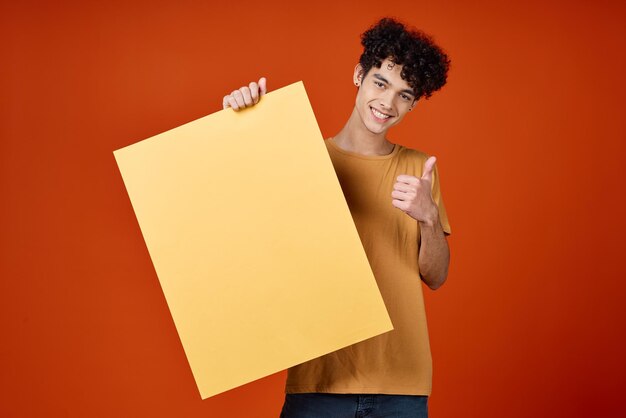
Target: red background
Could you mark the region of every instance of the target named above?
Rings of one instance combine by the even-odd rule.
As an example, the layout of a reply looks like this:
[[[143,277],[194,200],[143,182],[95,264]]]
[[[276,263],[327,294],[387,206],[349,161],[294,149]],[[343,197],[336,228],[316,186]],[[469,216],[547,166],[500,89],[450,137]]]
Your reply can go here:
[[[626,147],[624,122],[626,7],[619,1],[358,1],[344,2],[120,2],[3,2],[0,11],[1,66],[0,231],[1,318],[0,417],[277,417],[283,400],[284,371],[204,401],[200,399],[111,151],[221,109],[222,95],[265,74],[270,90],[303,79],[324,136],[335,135],[349,115],[355,94],[350,76],[360,53],[359,34],[383,15],[397,16],[434,35],[453,60],[448,86],[417,107],[390,138],[438,156],[444,195],[454,232],[451,238],[452,262],[448,283],[436,292],[426,292],[435,371],[431,411],[433,417],[620,417],[626,375],[624,302],[626,273],[622,241],[625,237],[624,154]]]

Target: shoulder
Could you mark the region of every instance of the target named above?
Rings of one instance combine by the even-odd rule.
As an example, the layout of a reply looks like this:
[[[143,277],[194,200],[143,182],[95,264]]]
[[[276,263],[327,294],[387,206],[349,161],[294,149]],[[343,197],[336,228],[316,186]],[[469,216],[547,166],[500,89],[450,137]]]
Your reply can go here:
[[[422,164],[429,158],[429,155],[419,150],[407,147],[401,145],[397,145],[399,148],[398,153],[398,157],[401,161],[414,162]]]
[[[413,176],[420,177],[423,173],[425,162],[432,156],[420,150],[398,145],[400,147],[397,156],[398,168]],[[435,183],[438,177],[436,164],[435,163],[434,174]]]

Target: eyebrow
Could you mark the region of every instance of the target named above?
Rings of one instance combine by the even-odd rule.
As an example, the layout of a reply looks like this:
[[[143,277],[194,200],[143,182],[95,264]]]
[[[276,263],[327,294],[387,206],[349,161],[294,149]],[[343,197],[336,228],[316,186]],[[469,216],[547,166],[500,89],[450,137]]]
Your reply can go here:
[[[374,73],[373,76],[374,77],[379,80],[384,82],[387,84],[391,85],[391,83],[385,78],[381,75],[377,73]],[[414,97],[416,96],[416,95],[414,91],[410,89],[405,89],[400,92],[409,94]]]

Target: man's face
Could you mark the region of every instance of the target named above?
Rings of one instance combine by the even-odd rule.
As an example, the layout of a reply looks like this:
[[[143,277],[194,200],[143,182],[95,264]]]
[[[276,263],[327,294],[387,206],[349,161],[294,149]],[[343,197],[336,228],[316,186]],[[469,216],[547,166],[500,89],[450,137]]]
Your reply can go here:
[[[373,66],[363,78],[362,66],[356,65],[354,76],[355,83],[360,84],[356,99],[356,108],[359,115],[366,128],[373,133],[385,133],[390,127],[399,123],[415,102],[415,95],[413,90],[401,76],[402,66],[395,64],[387,58],[382,63],[380,68]]]

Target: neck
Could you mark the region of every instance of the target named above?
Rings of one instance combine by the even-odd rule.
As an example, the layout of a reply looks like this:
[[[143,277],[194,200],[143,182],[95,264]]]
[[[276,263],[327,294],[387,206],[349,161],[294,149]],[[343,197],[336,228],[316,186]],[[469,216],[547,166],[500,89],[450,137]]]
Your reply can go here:
[[[340,132],[332,139],[337,146],[346,151],[369,156],[377,156],[388,155],[393,151],[394,145],[386,139],[386,132],[374,133],[368,130],[361,119],[355,107],[350,117]]]

